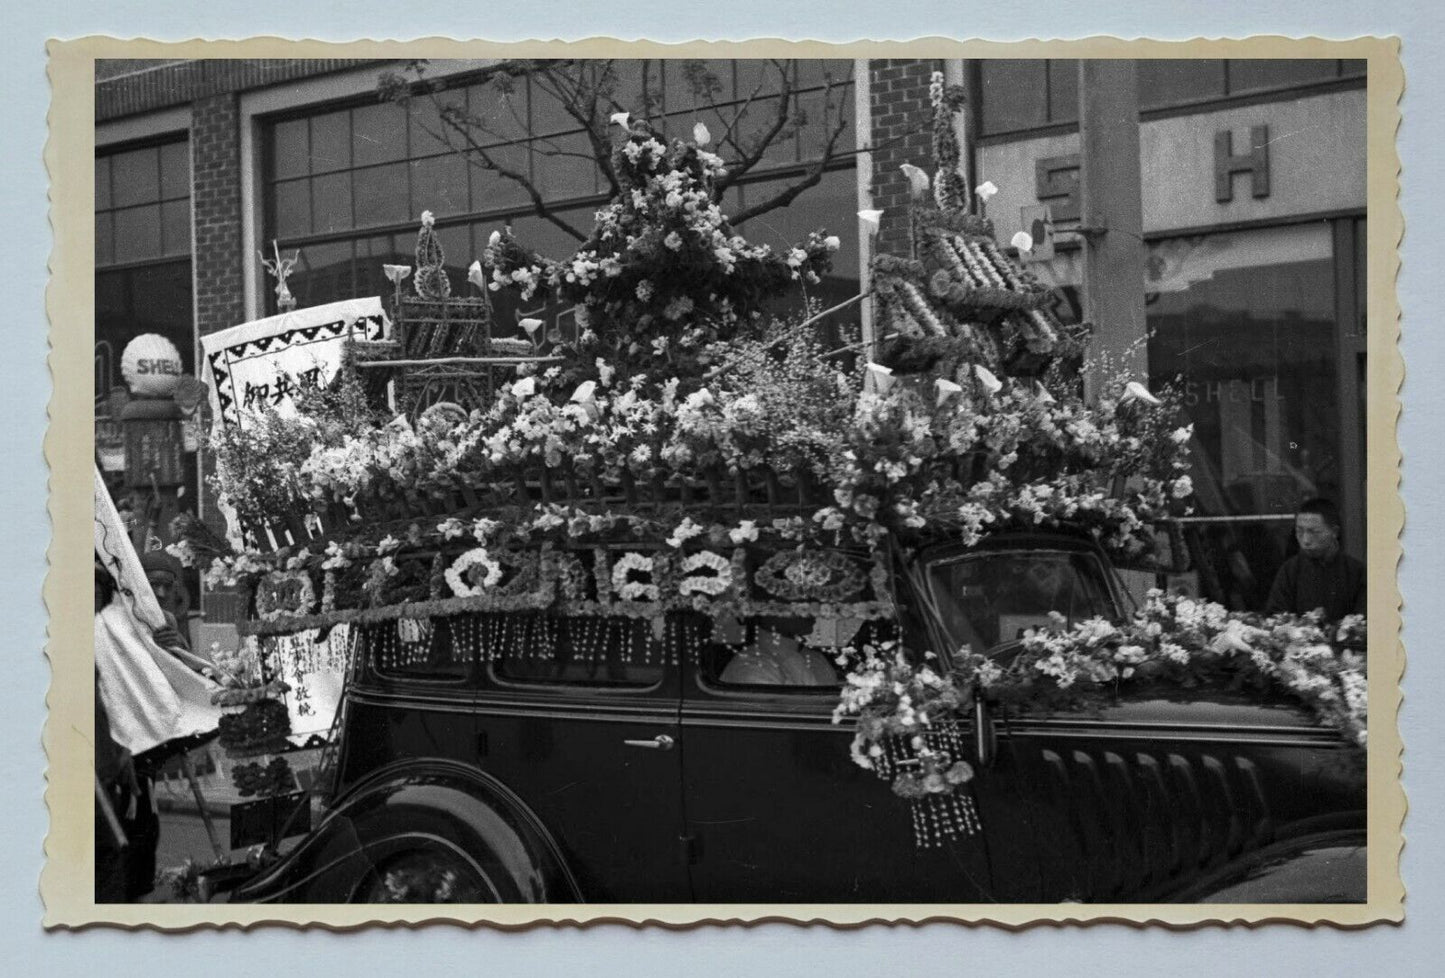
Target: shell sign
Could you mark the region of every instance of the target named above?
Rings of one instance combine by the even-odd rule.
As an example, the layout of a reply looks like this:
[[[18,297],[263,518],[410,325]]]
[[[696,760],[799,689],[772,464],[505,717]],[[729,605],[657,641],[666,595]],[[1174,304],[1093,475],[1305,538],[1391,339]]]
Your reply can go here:
[[[121,372],[132,392],[138,396],[165,397],[173,394],[183,375],[183,364],[180,353],[170,340],[160,334],[148,333],[137,336],[126,345],[121,356]]]

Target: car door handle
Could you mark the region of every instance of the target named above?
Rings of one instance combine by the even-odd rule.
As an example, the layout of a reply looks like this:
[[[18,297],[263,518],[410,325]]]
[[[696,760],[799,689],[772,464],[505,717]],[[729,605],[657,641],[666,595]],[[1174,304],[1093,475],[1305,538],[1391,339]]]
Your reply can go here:
[[[647,740],[624,740],[623,743],[627,746],[661,750],[665,751],[674,749],[675,741],[671,736],[663,734]]]

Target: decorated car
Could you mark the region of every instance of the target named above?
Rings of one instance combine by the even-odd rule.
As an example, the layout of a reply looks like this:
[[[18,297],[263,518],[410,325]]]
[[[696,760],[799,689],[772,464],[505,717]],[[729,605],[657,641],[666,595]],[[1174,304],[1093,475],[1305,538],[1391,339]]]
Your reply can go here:
[[[1364,899],[1364,621],[1253,615],[1155,590],[1134,608],[1112,568],[1150,559],[1156,526],[1189,505],[1188,440],[1174,396],[1127,377],[1085,385],[1086,330],[1068,329],[1047,311],[1047,292],[1000,248],[951,165],[958,95],[936,80],[934,198],[914,202],[912,255],[874,260],[877,340],[825,350],[814,327],[838,308],[765,316],[765,305],[825,271],[837,241],[821,230],[785,254],[748,243],[729,226],[712,192],[718,157],[628,120],[613,163],[625,187],[574,256],[548,260],[499,230],[468,276],[480,297],[453,297],[429,214],[418,237],[416,274],[396,266],[391,313],[340,337],[334,371],[296,393],[294,412],[259,411],[216,434],[217,484],[236,520],[230,542],[192,528],[178,554],[205,567],[208,582],[250,595],[227,743],[258,756],[284,754],[286,703],[308,695],[304,676],[329,667],[346,676],[314,828],[279,854],[314,808],[275,762],[246,771],[269,827],[255,865],[211,876],[238,900],[350,902],[992,902],[1216,900],[1309,902]],[[567,306],[570,328],[495,317],[490,296],[506,291]]]

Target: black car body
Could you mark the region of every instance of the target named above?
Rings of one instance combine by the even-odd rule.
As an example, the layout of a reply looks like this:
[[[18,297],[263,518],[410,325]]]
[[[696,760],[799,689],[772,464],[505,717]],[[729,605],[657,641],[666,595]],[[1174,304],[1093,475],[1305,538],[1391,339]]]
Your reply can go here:
[[[1365,774],[1334,734],[1291,706],[1238,694],[1195,690],[1182,702],[1140,689],[1101,709],[1053,715],[977,710],[968,733],[978,774],[970,786],[982,829],[932,849],[915,844],[907,802],[849,759],[851,724],[832,722],[837,687],[722,683],[719,656],[710,652],[663,662],[612,660],[602,669],[521,654],[465,663],[428,653],[417,662],[366,654],[355,664],[342,726],[338,794],[320,824],[284,858],[235,891],[233,900],[276,902],[458,901],[463,902],[833,903],[1158,902],[1328,902],[1365,900]],[[938,546],[897,570],[904,641],[910,649],[958,647],[961,628],[1001,655],[1051,607],[1073,617],[1122,616],[1128,604],[1102,554],[1087,542],[1059,534],[999,535],[974,548]],[[1049,593],[1033,604],[1017,599],[1025,578]]]

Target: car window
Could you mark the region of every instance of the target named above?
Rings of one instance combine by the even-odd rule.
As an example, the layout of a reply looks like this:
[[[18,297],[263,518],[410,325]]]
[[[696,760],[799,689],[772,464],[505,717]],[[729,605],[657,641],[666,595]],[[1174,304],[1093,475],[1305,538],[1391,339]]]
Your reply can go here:
[[[804,692],[835,689],[843,682],[844,670],[837,662],[840,645],[854,646],[879,639],[875,623],[794,617],[763,617],[725,622],[713,628],[709,639],[700,644],[699,666],[705,684],[722,688]]]
[[[373,667],[379,676],[390,679],[461,683],[470,677],[476,648],[454,633],[455,620],[446,618],[416,620],[401,620],[368,627],[366,646],[372,650]]]
[[[617,687],[652,687],[662,680],[668,651],[666,630],[661,638],[656,635],[651,618],[582,616],[516,615],[498,617],[489,645],[492,674],[498,681],[520,684]]]
[[[1070,624],[1095,617],[1111,618],[1117,613],[1103,566],[1094,554],[1064,551],[1032,550],[978,552],[936,563],[928,568],[928,579],[945,630],[955,649],[967,645],[981,652],[1022,637],[1026,630],[1049,624],[1051,611],[1062,615]]]

